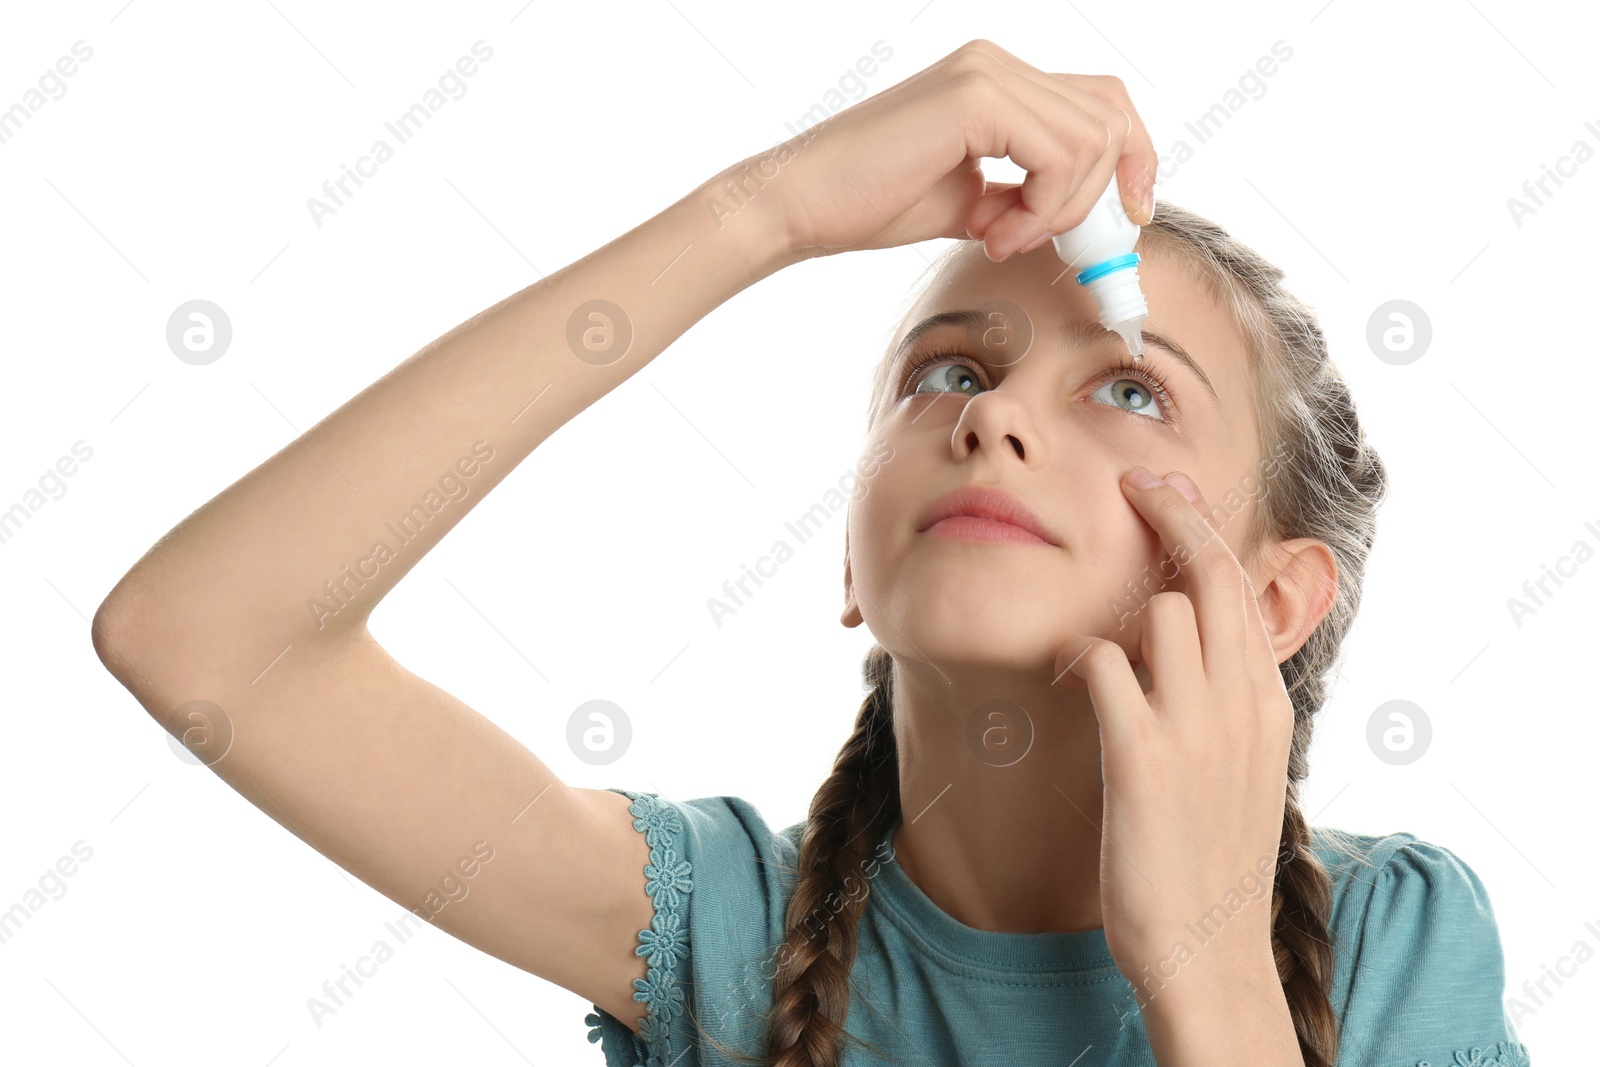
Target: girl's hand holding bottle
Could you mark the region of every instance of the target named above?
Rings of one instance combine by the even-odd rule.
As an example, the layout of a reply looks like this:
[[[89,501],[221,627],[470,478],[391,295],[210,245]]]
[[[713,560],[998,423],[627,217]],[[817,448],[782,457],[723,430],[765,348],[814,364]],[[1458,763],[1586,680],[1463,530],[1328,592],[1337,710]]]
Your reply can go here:
[[[1042,72],[988,41],[975,40],[909,78],[833,116],[762,156],[756,199],[769,198],[776,225],[798,259],[855,250],[886,248],[938,238],[978,238],[993,261],[1032,247],[1082,221],[1116,173],[1127,215],[1137,224],[1149,222],[1157,154],[1119,78]],[[1004,156],[1028,172],[1022,183],[986,182],[980,158]]]

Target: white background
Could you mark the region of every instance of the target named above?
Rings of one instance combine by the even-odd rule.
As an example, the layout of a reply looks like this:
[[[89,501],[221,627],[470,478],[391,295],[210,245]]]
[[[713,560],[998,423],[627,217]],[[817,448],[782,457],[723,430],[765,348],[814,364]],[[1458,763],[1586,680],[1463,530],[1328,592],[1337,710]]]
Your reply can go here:
[[[1287,270],[1289,285],[1316,309],[1392,480],[1358,622],[1317,732],[1304,806],[1315,822],[1370,834],[1406,830],[1455,850],[1487,883],[1505,943],[1509,994],[1594,934],[1596,706],[1590,683],[1600,562],[1589,562],[1519,628],[1506,601],[1581,540],[1600,547],[1594,457],[1595,346],[1590,332],[1600,160],[1586,163],[1519,227],[1506,202],[1581,139],[1600,148],[1593,9],[1505,3],[993,4],[714,3],[401,5],[110,2],[7,7],[0,30],[0,109],[14,104],[79,39],[94,53],[0,151],[5,375],[0,441],[0,510],[15,504],[80,439],[94,454],[0,551],[7,728],[0,910],[13,906],[80,839],[94,854],[0,951],[1,1056],[90,1064],[600,1063],[582,1020],[589,1003],[430,928],[408,943],[321,1029],[305,1004],[403,910],[314,852],[174,747],[93,655],[88,620],[116,580],[163,532],[401,360],[472,314],[633,228],[721,168],[775,143],[880,39],[893,50],[866,92],[901,81],[973,37],[987,37],[1044,70],[1121,75],[1163,153],[1184,138],[1196,157],[1164,172],[1157,194],[1215,219]],[[572,784],[749,797],[776,828],[798,821],[854,721],[869,630],[840,627],[842,515],[719,629],[704,604],[857,462],[869,377],[934,243],[804,262],[741,293],[540,448],[404,580],[373,616],[373,632],[404,664],[494,718]],[[467,87],[319,229],[305,204],[481,38],[495,51]],[[1518,1028],[1538,1064],[1556,1065],[1591,1049],[1600,960],[1587,963]],[[636,731],[624,758],[596,768],[566,749],[567,715],[595,697],[620,703]],[[166,348],[167,316],[196,297],[224,307],[235,333],[225,359],[195,368]],[[1430,350],[1405,367],[1377,360],[1365,339],[1372,309],[1396,297],[1420,304],[1433,324]],[[1435,732],[1425,758],[1397,768],[1367,749],[1368,716],[1397,697],[1422,706]],[[1216,103],[1280,39],[1294,52],[1215,137],[1199,145],[1183,126]],[[989,161],[991,178],[1019,180],[1010,162]]]

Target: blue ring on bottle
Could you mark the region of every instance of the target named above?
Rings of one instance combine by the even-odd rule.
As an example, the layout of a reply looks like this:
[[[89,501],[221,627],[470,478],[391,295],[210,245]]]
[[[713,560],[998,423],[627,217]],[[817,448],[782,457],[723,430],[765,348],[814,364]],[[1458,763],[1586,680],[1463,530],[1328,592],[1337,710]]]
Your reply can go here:
[[[1135,266],[1139,261],[1140,257],[1137,252],[1131,252],[1126,254],[1112,258],[1085,270],[1077,275],[1076,282],[1081,285],[1085,285],[1098,278],[1115,271]]]

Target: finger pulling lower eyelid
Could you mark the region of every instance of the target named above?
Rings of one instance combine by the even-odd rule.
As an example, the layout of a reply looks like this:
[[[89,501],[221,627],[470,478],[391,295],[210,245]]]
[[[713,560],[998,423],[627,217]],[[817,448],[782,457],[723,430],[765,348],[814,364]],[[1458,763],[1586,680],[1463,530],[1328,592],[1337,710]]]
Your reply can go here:
[[[1188,476],[1179,471],[1172,471],[1165,476],[1165,480],[1177,489],[1189,502],[1194,503],[1198,501],[1200,496],[1197,486]]]

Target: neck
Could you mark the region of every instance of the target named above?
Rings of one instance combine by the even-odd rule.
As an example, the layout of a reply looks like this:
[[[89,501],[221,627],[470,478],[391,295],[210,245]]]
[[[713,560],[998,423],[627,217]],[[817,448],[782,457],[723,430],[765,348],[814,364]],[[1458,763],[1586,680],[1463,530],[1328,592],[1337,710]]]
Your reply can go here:
[[[1076,932],[1102,927],[1099,878],[1103,790],[1098,723],[1086,689],[1051,686],[1049,677],[991,670],[953,672],[920,662],[896,662],[894,702],[903,822],[892,839],[896,860],[922,892],[945,913],[975,929],[998,932]]]

